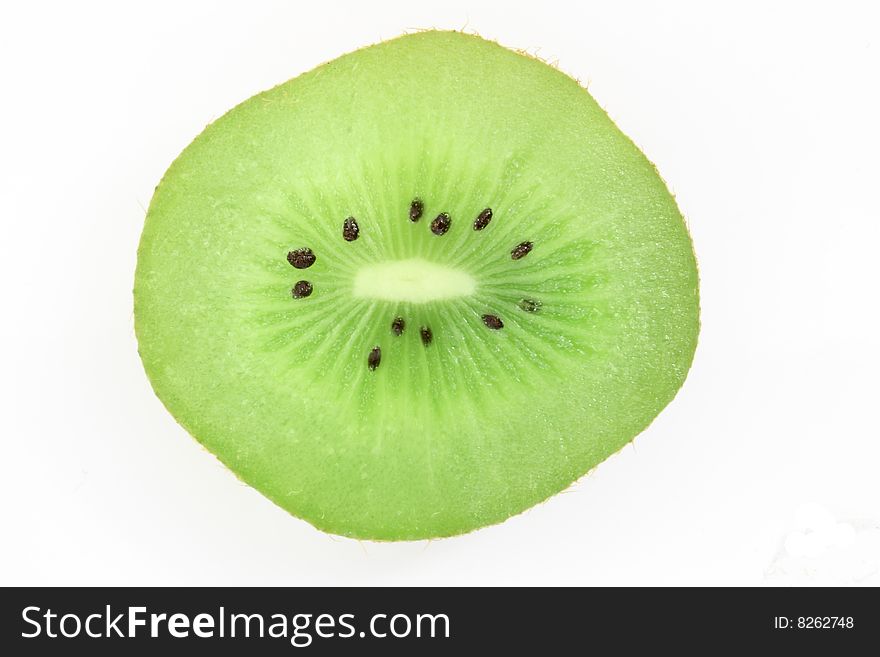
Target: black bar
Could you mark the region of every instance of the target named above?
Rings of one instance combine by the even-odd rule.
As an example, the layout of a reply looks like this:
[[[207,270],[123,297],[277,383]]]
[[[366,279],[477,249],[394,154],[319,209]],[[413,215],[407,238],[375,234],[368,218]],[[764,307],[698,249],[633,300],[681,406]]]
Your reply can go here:
[[[61,653],[71,648],[87,650],[89,655],[149,654],[181,655],[207,649],[212,654],[285,654],[302,649],[311,654],[344,654],[378,650],[385,654],[449,654],[453,650],[485,648],[516,653],[565,654],[581,646],[585,655],[608,645],[613,651],[643,649],[709,654],[729,650],[783,649],[848,650],[877,646],[880,633],[880,605],[876,589],[582,589],[512,588],[508,589],[302,588],[14,588],[2,590],[0,645],[6,655]],[[129,607],[145,607],[133,616],[146,624],[136,626],[134,638],[117,636],[128,633]],[[172,637],[166,620],[173,614],[185,614],[175,624],[176,633],[189,632],[186,638]],[[244,619],[231,620],[233,614],[262,615],[262,637],[257,616],[248,620],[250,636],[245,638]],[[85,620],[94,613],[89,629],[95,634],[111,633],[110,639],[85,636]],[[60,617],[75,613],[64,621],[64,632],[79,635],[70,639],[60,636]],[[210,637],[196,637],[193,624],[198,614],[205,614],[197,629]],[[166,614],[156,621],[156,638],[151,637],[152,614]],[[286,633],[286,637],[269,637],[271,627]],[[236,636],[231,638],[230,622],[235,626]],[[111,627],[106,625],[109,604]],[[219,637],[222,616],[224,638]],[[290,644],[295,632],[297,647]]]

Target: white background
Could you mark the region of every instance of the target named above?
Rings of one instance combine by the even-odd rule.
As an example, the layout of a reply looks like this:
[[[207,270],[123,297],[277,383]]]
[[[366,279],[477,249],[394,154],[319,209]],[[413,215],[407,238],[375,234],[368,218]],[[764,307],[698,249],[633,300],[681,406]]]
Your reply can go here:
[[[879,19],[869,3],[747,3],[509,2],[279,2],[7,3],[0,16],[0,167],[0,436],[2,440],[0,584],[643,584],[880,583],[880,475],[878,294],[880,249]],[[565,493],[503,524],[450,540],[399,544],[365,543],[328,536],[283,512],[230,474],[179,427],[152,394],[135,350],[131,293],[137,243],[151,192],[170,162],[207,123],[247,97],[352,49],[423,27],[463,28],[537,54],[578,78],[658,166],[690,222],[702,275],[703,329],[694,367],[679,396],[641,437]]]

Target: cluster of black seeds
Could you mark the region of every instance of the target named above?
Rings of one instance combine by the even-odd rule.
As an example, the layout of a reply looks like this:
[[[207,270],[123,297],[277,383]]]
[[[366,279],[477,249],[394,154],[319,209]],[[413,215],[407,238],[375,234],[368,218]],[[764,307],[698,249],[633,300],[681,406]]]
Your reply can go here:
[[[297,269],[306,269],[312,266],[316,262],[316,257],[313,251],[307,247],[304,247],[287,252],[287,260],[290,265]],[[292,297],[298,299],[307,297],[312,294],[313,288],[312,284],[307,280],[299,280],[294,285],[291,291]]]
[[[451,228],[451,218],[448,212],[440,212],[430,224],[430,228],[433,233],[438,236],[444,235]],[[486,208],[478,214],[473,223],[473,230],[480,231],[486,228],[489,224],[493,216],[493,212],[491,208]],[[411,222],[418,222],[422,216],[424,211],[424,203],[420,198],[414,198],[410,205],[409,212],[409,218]]]
[[[309,269],[316,261],[316,256],[310,247],[302,247],[288,252],[287,259],[290,265],[297,269]],[[448,212],[440,212],[430,224],[430,229],[433,234],[439,236],[445,235],[451,228],[452,220]],[[345,241],[352,242],[358,239],[360,231],[356,218],[350,215],[343,221],[342,236]],[[291,291],[293,298],[300,299],[308,297],[313,293],[313,284],[307,280],[299,280],[294,285]],[[482,232],[493,219],[493,210],[487,207],[478,214],[473,223],[473,230]],[[410,205],[408,214],[410,222],[417,223],[424,214],[424,203],[420,198],[414,198]],[[512,260],[520,260],[530,253],[534,245],[532,241],[524,241],[513,247],[510,253]],[[496,315],[487,313],[481,315],[482,322],[489,330],[501,330],[504,326],[503,320]],[[377,345],[370,350],[367,359],[367,364],[370,371],[376,370],[381,362],[381,347]],[[525,312],[533,313],[538,311],[542,305],[538,300],[523,298],[518,303],[518,307]],[[398,338],[404,333],[406,323],[403,317],[398,316],[391,321],[391,333]],[[430,327],[421,326],[418,334],[423,345],[427,348],[433,341],[433,333]]]

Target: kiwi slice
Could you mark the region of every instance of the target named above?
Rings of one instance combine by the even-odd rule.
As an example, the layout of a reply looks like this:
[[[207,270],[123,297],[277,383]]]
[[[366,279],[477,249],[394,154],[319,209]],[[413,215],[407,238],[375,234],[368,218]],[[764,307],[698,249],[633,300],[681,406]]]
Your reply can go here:
[[[402,37],[348,54],[242,103],[207,128],[172,164],[152,198],[139,249],[134,292],[136,330],[141,357],[156,393],[178,421],[237,475],[286,510],[325,531],[353,537],[392,540],[450,536],[504,520],[567,487],[643,430],[679,390],[693,358],[699,327],[697,270],[690,237],[676,204],[653,166],[577,82],[544,63],[471,35],[431,31]]]

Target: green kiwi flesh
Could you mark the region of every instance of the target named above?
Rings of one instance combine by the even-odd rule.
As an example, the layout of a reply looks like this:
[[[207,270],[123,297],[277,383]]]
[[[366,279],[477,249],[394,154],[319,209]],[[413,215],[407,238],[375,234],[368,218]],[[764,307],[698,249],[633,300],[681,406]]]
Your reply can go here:
[[[243,480],[283,508],[327,532],[364,539],[398,540],[450,536],[502,521],[563,489],[635,438],[675,396],[691,364],[699,328],[697,268],[682,214],[653,166],[577,82],[541,61],[462,33],[430,31],[401,37],[339,58],[243,102],[207,128],[171,165],[152,198],[140,243],[134,290],[136,335],[145,369],[158,396],[181,425]]]

